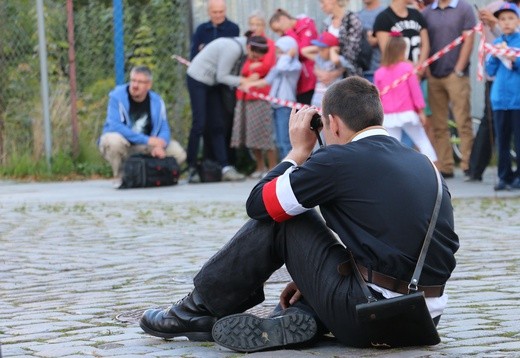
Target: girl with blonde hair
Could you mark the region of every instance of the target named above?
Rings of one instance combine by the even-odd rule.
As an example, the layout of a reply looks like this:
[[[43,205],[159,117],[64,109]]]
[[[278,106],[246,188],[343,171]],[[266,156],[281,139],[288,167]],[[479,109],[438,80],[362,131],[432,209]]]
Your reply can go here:
[[[405,58],[406,54],[407,46],[406,42],[401,33],[397,32],[391,32],[382,55],[381,66],[374,74],[374,82],[380,91],[389,86],[396,80],[411,72],[406,80],[391,89],[381,97],[384,113],[384,119],[383,124],[390,135],[400,141],[404,131],[411,138],[421,153],[429,157],[432,162],[437,161],[437,156],[433,147],[427,136],[423,126],[426,125],[426,117],[424,113],[425,104],[419,82],[416,75],[413,74],[414,67],[412,63]]]

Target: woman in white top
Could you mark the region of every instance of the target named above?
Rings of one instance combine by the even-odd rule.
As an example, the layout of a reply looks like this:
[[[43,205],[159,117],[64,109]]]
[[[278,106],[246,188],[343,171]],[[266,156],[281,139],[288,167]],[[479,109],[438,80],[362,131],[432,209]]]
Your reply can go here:
[[[320,32],[326,31],[332,34],[339,38],[340,27],[341,29],[342,20],[346,12],[347,0],[320,0],[320,5],[321,9],[324,13],[328,15],[323,21],[323,27]]]

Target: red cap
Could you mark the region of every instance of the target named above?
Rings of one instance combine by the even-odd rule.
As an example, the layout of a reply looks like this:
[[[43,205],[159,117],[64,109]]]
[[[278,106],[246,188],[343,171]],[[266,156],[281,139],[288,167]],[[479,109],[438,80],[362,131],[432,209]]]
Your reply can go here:
[[[329,32],[324,32],[317,38],[319,39],[311,40],[312,44],[323,48],[328,47],[339,46],[339,42],[338,38],[331,33]]]

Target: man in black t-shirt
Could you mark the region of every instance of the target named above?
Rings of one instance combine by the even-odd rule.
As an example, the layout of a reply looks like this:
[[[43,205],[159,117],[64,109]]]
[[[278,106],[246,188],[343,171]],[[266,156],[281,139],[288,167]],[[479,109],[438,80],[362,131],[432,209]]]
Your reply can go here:
[[[410,0],[393,0],[390,5],[377,16],[374,23],[373,32],[377,39],[381,52],[383,53],[391,32],[400,32],[403,36],[407,44],[407,58],[415,65],[422,63],[427,59],[429,51],[429,41],[426,22],[423,16],[418,10],[408,7]]]
[[[186,158],[186,153],[177,141],[170,139],[170,129],[166,114],[165,104],[160,95],[151,90],[152,84],[152,74],[149,68],[145,66],[133,67],[130,73],[130,83],[118,86],[110,92],[107,112],[107,116],[99,142],[99,148],[103,156],[111,165],[114,178],[114,187],[121,186],[122,163],[130,155],[136,153],[142,153],[161,158],[168,156],[173,156],[180,165]]]
[[[130,119],[131,127],[134,132],[141,133],[149,136],[151,134],[152,122],[151,124],[150,103],[150,97],[147,93],[145,100],[141,102],[138,102],[133,99],[128,88],[127,91],[129,96],[130,106],[129,115]]]
[[[389,38],[391,32],[400,32],[407,44],[407,52],[406,57],[416,66],[424,62],[428,57],[430,49],[428,32],[426,22],[421,13],[417,9],[409,7],[414,4],[414,0],[393,0],[390,5],[386,9],[379,13],[375,20],[373,28],[373,32],[376,37],[382,55]],[[402,143],[413,148],[414,144],[407,134],[403,132]],[[417,73],[421,77],[425,74],[424,69]]]

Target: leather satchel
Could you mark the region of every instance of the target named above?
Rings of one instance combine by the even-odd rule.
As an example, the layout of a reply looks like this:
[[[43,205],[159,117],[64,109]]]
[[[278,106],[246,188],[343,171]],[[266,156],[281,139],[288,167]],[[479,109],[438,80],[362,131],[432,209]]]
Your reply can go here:
[[[420,276],[428,248],[436,224],[442,198],[442,184],[438,170],[434,167],[438,187],[435,205],[423,245],[410,283],[408,287],[408,294],[388,299],[378,300],[373,296],[353,259],[351,260],[352,268],[368,302],[356,305],[357,318],[361,328],[366,331],[372,347],[387,348],[414,346],[435,345],[440,343],[440,338],[426,304],[424,293],[417,290]]]
[[[362,304],[356,306],[357,315],[359,324],[368,334],[370,340],[370,344],[374,347],[385,348],[412,346],[435,345],[441,342],[434,323],[427,308],[423,293],[419,291],[414,293],[388,299],[380,300]]]

